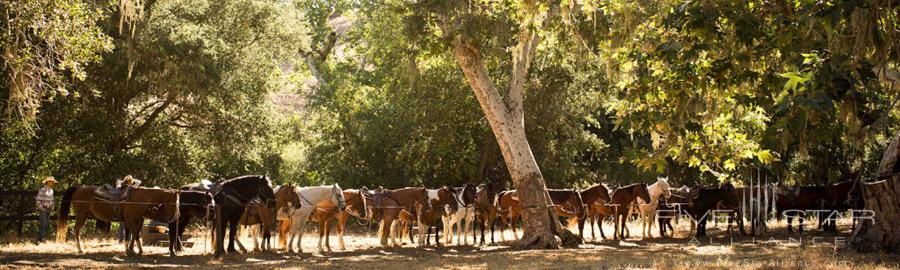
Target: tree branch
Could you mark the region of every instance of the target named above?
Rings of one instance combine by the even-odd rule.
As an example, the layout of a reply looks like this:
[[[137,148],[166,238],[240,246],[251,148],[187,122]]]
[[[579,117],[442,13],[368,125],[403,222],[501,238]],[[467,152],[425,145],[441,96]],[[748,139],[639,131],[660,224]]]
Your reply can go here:
[[[538,18],[538,14],[532,14],[530,19],[527,20],[520,25],[519,42],[512,50],[512,56],[513,66],[511,76],[509,92],[504,101],[511,118],[515,121],[514,125],[520,126],[524,126],[524,111],[523,107],[524,91],[524,86],[528,79],[528,73],[538,45],[540,41],[540,34],[535,30],[541,30],[549,23],[550,19],[556,15],[559,10],[559,6],[554,6],[546,15],[542,21],[539,29],[533,29],[533,25]]]

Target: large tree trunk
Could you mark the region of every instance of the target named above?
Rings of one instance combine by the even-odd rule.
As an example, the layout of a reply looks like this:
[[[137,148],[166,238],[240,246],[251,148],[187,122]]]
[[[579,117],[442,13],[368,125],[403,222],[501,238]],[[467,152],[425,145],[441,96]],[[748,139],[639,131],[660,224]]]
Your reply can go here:
[[[900,223],[900,180],[898,159],[900,159],[900,132],[885,151],[879,169],[879,178],[885,180],[862,184],[862,190],[866,210],[872,211],[873,219],[861,219],[848,245],[853,249],[864,252],[876,251],[895,252],[900,251],[900,227],[896,226]]]
[[[540,37],[529,29],[519,34],[519,44],[512,49],[513,63],[509,92],[504,100],[490,77],[483,62],[480,50],[475,41],[464,35],[455,36],[452,42],[454,55],[475,94],[498,143],[502,154],[517,191],[523,211],[522,215],[524,234],[519,246],[530,248],[558,248],[560,243],[556,236],[561,236],[564,245],[578,244],[580,240],[563,227],[549,206],[551,202],[541,173],[529,145],[525,132],[523,102],[523,93],[529,67]]]

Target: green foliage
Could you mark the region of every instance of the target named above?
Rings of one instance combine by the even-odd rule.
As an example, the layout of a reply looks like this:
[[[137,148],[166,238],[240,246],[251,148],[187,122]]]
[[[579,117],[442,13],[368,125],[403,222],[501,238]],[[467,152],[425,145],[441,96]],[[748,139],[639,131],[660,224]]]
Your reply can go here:
[[[885,145],[897,128],[899,94],[889,75],[900,67],[899,8],[890,1],[588,1],[341,1],[181,0],[128,2],[123,12],[117,3],[74,0],[1,1],[4,14],[0,42],[4,56],[0,96],[3,110],[18,113],[0,120],[0,188],[34,188],[42,175],[54,175],[65,183],[107,183],[131,173],[149,185],[176,186],[203,178],[225,178],[248,173],[267,174],[280,183],[314,184],[336,182],[348,187],[383,185],[389,187],[510,181],[507,169],[481,109],[451,51],[450,34],[464,34],[477,44],[490,77],[498,87],[509,85],[513,61],[510,56],[526,28],[541,37],[525,85],[525,127],[532,150],[549,187],[581,186],[600,181],[615,184],[649,181],[658,175],[669,175],[678,184],[706,184],[725,179],[745,180],[761,166],[771,178],[797,183],[835,182],[860,172],[871,175]],[[119,21],[129,21],[123,32]]]

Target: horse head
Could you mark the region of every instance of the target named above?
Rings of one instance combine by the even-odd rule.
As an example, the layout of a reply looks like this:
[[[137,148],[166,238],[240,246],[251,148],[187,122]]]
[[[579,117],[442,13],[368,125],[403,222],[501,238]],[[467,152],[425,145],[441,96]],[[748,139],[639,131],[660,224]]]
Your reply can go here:
[[[457,211],[458,207],[457,198],[456,192],[450,187],[445,185],[440,189],[438,191],[438,199],[441,204],[445,206],[445,210],[449,213],[453,213]]]
[[[476,194],[476,186],[472,184],[466,184],[463,189],[462,191],[461,198],[464,206],[468,206],[475,202]]]
[[[179,190],[164,190],[165,194],[167,194],[170,196],[165,196],[158,209],[159,213],[158,219],[167,223],[171,223],[178,219],[180,212],[180,206],[179,208],[181,191]]]
[[[646,184],[644,183],[640,183],[635,185],[633,191],[637,197],[644,201],[648,203],[651,202],[649,191]]]
[[[415,201],[424,207],[425,208],[421,210],[423,211],[428,211],[433,208],[432,207],[431,202],[430,202],[427,189],[423,186],[423,187],[418,188],[417,197],[416,195]]]
[[[272,187],[272,183],[268,176],[262,176],[257,183],[257,196],[264,201],[267,207],[272,208],[276,208],[276,199],[274,191]]]
[[[331,188],[332,196],[332,202],[339,206],[340,211],[344,211],[346,208],[346,202],[341,187],[336,183],[334,184],[333,184]]]
[[[672,193],[671,191],[671,187],[668,182],[668,177],[658,177],[657,180],[657,184],[660,189],[662,189],[663,194],[665,198],[667,198],[671,197]]]

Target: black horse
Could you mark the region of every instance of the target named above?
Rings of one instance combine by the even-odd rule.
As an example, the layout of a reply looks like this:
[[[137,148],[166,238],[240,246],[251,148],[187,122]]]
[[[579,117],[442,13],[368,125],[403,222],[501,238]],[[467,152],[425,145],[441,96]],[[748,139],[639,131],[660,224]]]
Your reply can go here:
[[[194,218],[202,221],[212,219],[212,209],[213,197],[209,191],[187,185],[181,188],[180,211],[180,215],[178,219],[169,224],[169,247],[170,255],[174,256],[183,249],[182,236],[186,228]]]
[[[225,252],[224,243],[226,225],[230,230],[229,235],[228,252],[232,253],[236,251],[234,244],[239,221],[248,203],[257,198],[265,202],[269,208],[271,208],[274,214],[275,203],[275,197],[271,182],[266,176],[254,175],[248,175],[226,180],[218,184],[213,193],[214,198],[216,203],[215,208],[215,243],[216,249],[214,255],[215,258],[221,258]]]

